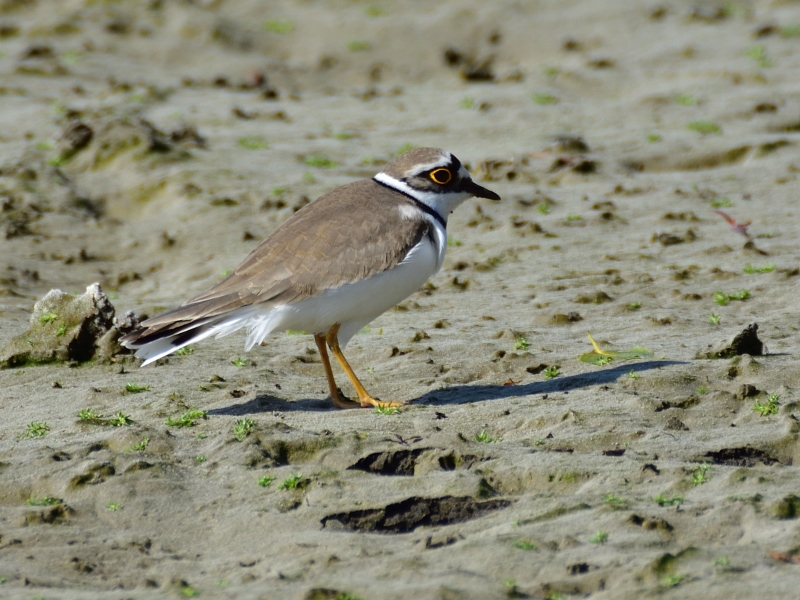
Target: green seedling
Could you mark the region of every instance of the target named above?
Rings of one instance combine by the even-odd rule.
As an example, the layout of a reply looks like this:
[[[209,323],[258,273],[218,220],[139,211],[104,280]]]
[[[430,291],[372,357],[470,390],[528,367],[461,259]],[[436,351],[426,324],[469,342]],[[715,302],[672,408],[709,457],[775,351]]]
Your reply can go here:
[[[760,266],[756,266],[749,263],[743,268],[744,273],[749,274],[760,274],[769,273],[773,272],[775,268],[775,264],[767,264]]]
[[[32,496],[27,499],[26,503],[31,506],[52,506],[62,504],[64,500],[49,496],[45,496],[39,498]]]
[[[369,42],[361,40],[353,40],[348,42],[347,46],[349,51],[355,52],[370,50],[371,46]]]
[[[711,201],[710,204],[712,208],[721,208],[730,207],[734,206],[732,201],[726,197],[722,197]]]
[[[711,314],[709,318],[709,322],[713,325],[719,325],[721,319],[721,315],[716,313],[711,313]]]
[[[264,27],[265,31],[282,34],[289,33],[293,31],[295,27],[294,23],[287,20],[277,19],[275,20],[269,20],[264,23]]]
[[[556,377],[560,375],[559,367],[556,365],[551,365],[546,368],[543,372],[547,380],[551,379]]]
[[[578,221],[582,220],[582,216],[577,214],[569,214],[564,218],[569,222]]]
[[[59,315],[53,312],[49,312],[40,316],[39,319],[40,324],[48,324],[58,319]]]
[[[262,487],[269,487],[271,484],[276,478],[275,476],[269,475],[265,475],[258,479],[258,485]]]
[[[634,380],[638,380],[640,377],[639,373],[635,372],[632,368],[628,373],[627,377]]]
[[[475,440],[481,443],[485,443],[489,444],[498,442],[499,440],[491,437],[485,429],[475,435]]]
[[[198,597],[200,595],[200,591],[188,585],[184,585],[186,586],[181,587],[181,595],[188,598]]]
[[[538,212],[544,215],[548,214],[551,212],[551,208],[549,204],[545,203],[538,203],[537,208]]]
[[[662,507],[671,506],[682,503],[684,500],[684,496],[681,495],[671,496],[668,497],[666,494],[662,493],[652,498],[652,501]]]
[[[590,543],[597,544],[605,544],[608,540],[609,534],[604,531],[598,531],[593,534],[591,538],[589,539]]]
[[[386,405],[376,405],[375,408],[375,413],[383,415],[396,415],[399,411],[399,407],[397,407]]]
[[[535,544],[528,540],[521,539],[513,542],[512,545],[515,548],[527,551],[537,551],[538,547]]]
[[[265,149],[269,147],[268,142],[262,138],[253,136],[254,137],[245,137],[238,139],[238,145],[244,148],[253,150],[260,149]]]
[[[715,566],[726,567],[730,566],[731,562],[729,556],[720,556],[715,558],[711,563]]]
[[[108,511],[114,512],[120,510],[121,507],[120,503],[116,502],[110,502],[106,507]]]
[[[150,390],[150,385],[142,385],[128,382],[125,386],[125,390],[129,393],[139,393]]]
[[[603,365],[607,364],[613,360],[629,360],[639,358],[648,358],[653,356],[653,353],[647,349],[642,347],[635,347],[630,350],[621,352],[606,350],[601,349],[595,341],[590,333],[587,334],[594,349],[593,352],[587,353],[580,356],[579,361],[599,365]]]
[[[197,455],[195,458],[195,460],[197,464],[201,464],[205,462],[206,461],[206,457],[203,455]]]
[[[664,587],[675,587],[679,585],[686,577],[686,575],[680,574],[671,574],[661,579],[660,584]]]
[[[691,122],[687,125],[688,129],[705,135],[708,134],[713,134],[718,135],[722,134],[722,130],[718,124],[712,121],[702,120]]]
[[[763,402],[760,400],[756,401],[752,407],[752,410],[758,412],[762,417],[777,414],[779,410],[779,406],[778,402],[780,397],[777,393],[773,393],[768,396],[767,402]]]
[[[207,419],[207,411],[195,410],[189,410],[179,417],[170,417],[165,422],[166,426],[179,427],[190,427],[194,426],[196,421],[200,419]]]
[[[462,242],[451,236],[448,236],[447,241],[448,248],[449,247],[457,247],[462,245]]]
[[[544,445],[545,441],[544,439],[535,439],[533,443],[534,446],[539,446]]]
[[[529,343],[526,337],[520,335],[515,338],[514,349],[517,350],[523,350],[523,351],[528,349]]]
[[[691,94],[683,94],[675,97],[675,103],[685,106],[695,106],[699,104],[699,99],[695,96]]]
[[[292,490],[297,489],[302,486],[303,479],[301,474],[296,474],[292,473],[288,478],[282,481],[278,488],[280,490]]]
[[[304,158],[304,162],[306,165],[318,168],[334,168],[338,164],[331,160],[326,157],[319,155],[309,155]]]
[[[627,310],[631,311],[635,311],[640,309],[642,305],[641,302],[631,302],[626,306]]]
[[[249,418],[245,418],[237,421],[232,431],[234,436],[237,440],[241,442],[251,433],[253,429],[255,424],[253,420]]]
[[[65,324],[61,324],[58,328],[56,333],[57,337],[61,337],[66,334],[67,329],[67,325]]]
[[[239,368],[246,366],[249,362],[248,360],[241,357],[237,357],[236,359],[231,361],[231,364],[236,367]]]
[[[647,140],[649,143],[656,143],[661,141],[662,140],[662,136],[658,133],[653,132],[649,134],[648,133]]]
[[[766,47],[762,44],[757,44],[749,47],[746,52],[747,57],[757,62],[760,67],[765,68],[773,66],[773,61],[768,57]]]
[[[83,409],[78,413],[78,417],[81,422],[96,424],[100,423],[103,418],[103,414],[98,413],[94,412],[92,408],[86,408],[88,409]]]
[[[615,510],[625,509],[628,505],[627,501],[620,496],[613,494],[606,494],[604,497],[604,502],[611,508]]]
[[[532,96],[533,102],[539,105],[551,105],[556,104],[559,102],[558,98],[552,95],[544,93],[537,93]]]
[[[709,391],[708,387],[704,386],[700,386],[697,390],[697,394],[700,395],[705,395]]]
[[[174,354],[178,356],[187,356],[193,354],[195,350],[193,346],[184,346],[176,351]]]
[[[741,290],[741,291],[728,294],[718,291],[713,294],[713,299],[719,306],[726,306],[729,302],[734,300],[741,301],[745,300],[751,297],[751,294],[749,290]]]
[[[47,423],[43,422],[31,422],[26,427],[26,432],[23,437],[30,438],[36,438],[45,436],[50,429],[50,427]]]
[[[107,420],[107,424],[115,427],[128,426],[132,424],[133,422],[130,416],[123,413],[120,411]]]
[[[130,447],[130,451],[126,451],[126,453],[135,452],[144,452],[149,444],[149,437],[145,437],[136,444]]]
[[[463,97],[459,102],[459,107],[465,109],[474,109],[476,105],[474,98],[470,97]]]
[[[706,463],[704,463],[694,468],[691,473],[691,483],[696,486],[704,484],[710,481],[711,477],[710,473],[715,469]]]

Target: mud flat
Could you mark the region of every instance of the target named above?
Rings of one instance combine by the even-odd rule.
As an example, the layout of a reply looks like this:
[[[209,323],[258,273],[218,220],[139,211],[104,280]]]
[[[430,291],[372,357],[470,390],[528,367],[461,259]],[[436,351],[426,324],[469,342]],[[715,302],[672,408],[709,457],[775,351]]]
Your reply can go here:
[[[8,349],[0,375],[0,596],[11,598],[364,598],[687,598],[789,597],[795,592],[800,560],[797,331],[800,272],[797,195],[800,166],[800,11],[796,2],[377,2],[63,2],[3,0],[0,10],[0,346]],[[204,344],[145,369],[117,350],[107,307],[84,353],[66,351],[83,330],[52,307],[33,314],[34,304],[54,288],[76,298],[97,282],[118,316],[156,314],[215,283],[288,216],[329,189],[374,173],[408,145],[447,147],[469,165],[476,180],[501,194],[502,203],[468,200],[449,220],[450,245],[443,269],[426,287],[353,338],[347,355],[371,392],[382,398],[414,401],[395,414],[332,410],[313,339],[283,334],[245,355],[242,335]],[[591,349],[587,332],[608,352],[647,347],[652,357],[580,362]],[[64,352],[23,353],[26,336],[37,345],[49,336]]]

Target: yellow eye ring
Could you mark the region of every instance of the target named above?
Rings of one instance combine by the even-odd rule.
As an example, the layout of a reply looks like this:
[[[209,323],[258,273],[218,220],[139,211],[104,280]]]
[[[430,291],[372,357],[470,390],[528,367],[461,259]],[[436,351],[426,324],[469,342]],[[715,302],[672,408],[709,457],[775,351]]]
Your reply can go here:
[[[452,178],[452,173],[448,169],[444,168],[440,168],[431,172],[429,176],[430,176],[431,180],[440,185],[445,185],[451,182]]]

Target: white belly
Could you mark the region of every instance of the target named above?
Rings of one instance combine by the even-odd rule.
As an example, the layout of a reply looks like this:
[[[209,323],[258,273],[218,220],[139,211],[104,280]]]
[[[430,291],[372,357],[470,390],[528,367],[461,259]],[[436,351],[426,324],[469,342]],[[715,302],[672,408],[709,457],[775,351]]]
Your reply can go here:
[[[413,248],[404,261],[394,268],[362,281],[327,290],[320,295],[291,304],[274,307],[268,311],[253,315],[247,324],[248,330],[247,349],[261,342],[272,331],[296,330],[324,334],[335,324],[341,324],[338,337],[341,347],[345,347],[348,342],[362,327],[418,290],[438,269],[441,264],[438,249],[426,236]]]

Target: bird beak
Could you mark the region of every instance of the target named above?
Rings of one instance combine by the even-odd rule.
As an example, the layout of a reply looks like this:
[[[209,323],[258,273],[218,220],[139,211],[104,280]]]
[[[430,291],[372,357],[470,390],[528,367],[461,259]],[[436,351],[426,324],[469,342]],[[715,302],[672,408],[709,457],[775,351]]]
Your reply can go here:
[[[460,187],[462,191],[470,194],[475,197],[484,198],[498,201],[501,199],[499,195],[494,192],[483,187],[477,184],[471,179],[466,179],[461,182]]]

